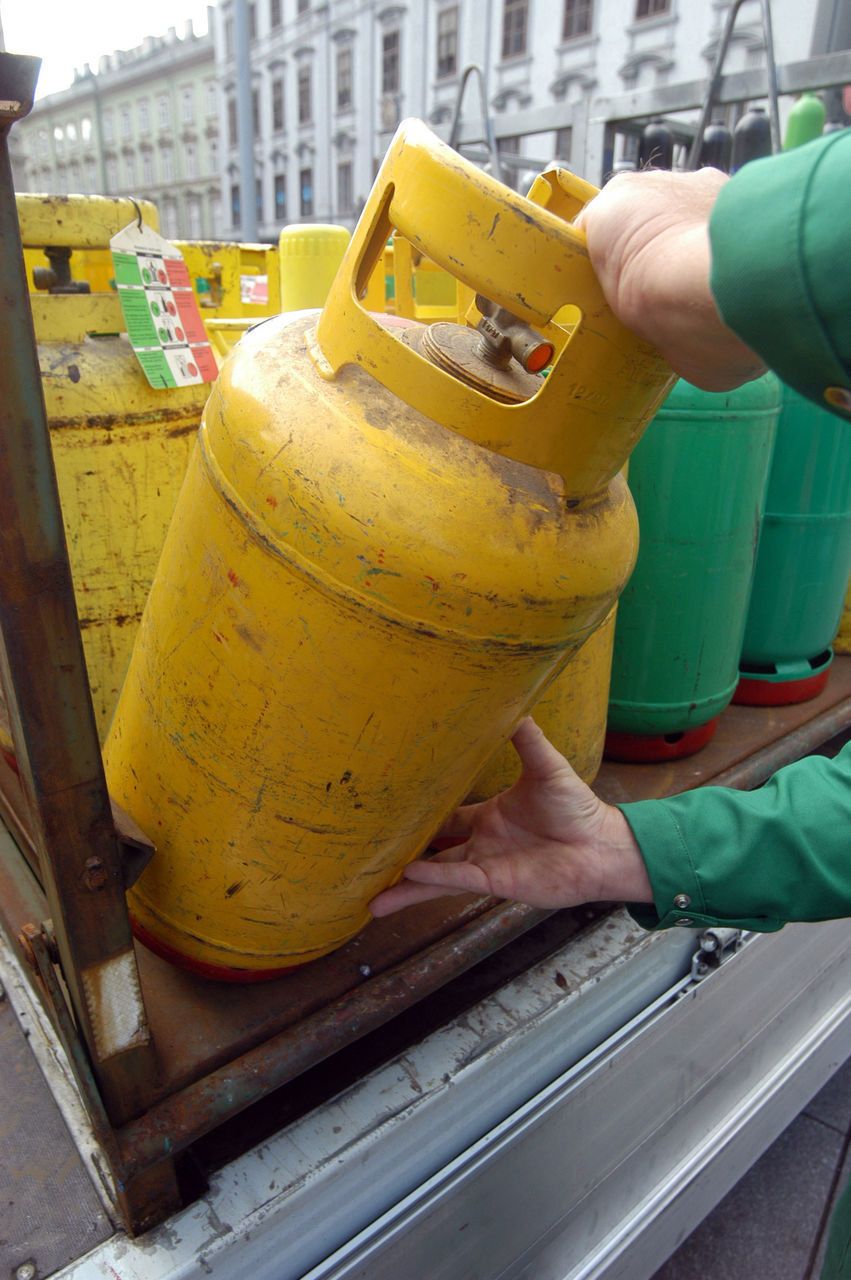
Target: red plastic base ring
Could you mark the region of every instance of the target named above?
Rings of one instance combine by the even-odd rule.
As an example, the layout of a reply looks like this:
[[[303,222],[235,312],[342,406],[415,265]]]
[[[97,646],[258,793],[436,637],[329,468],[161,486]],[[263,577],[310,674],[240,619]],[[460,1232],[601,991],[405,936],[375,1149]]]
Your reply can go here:
[[[146,948],[163,959],[181,969],[210,980],[231,983],[251,983],[269,981],[283,976],[303,966],[295,965],[273,969],[248,970],[244,969],[233,969],[188,957],[156,938],[131,915],[130,921],[133,934]]]
[[[763,706],[777,706],[795,704],[815,698],[826,686],[831,671],[829,667],[808,677],[789,680],[763,680],[749,676],[741,676],[732,702],[740,705]]]
[[[715,733],[720,718],[717,716],[704,724],[683,732],[660,735],[643,735],[614,731],[606,732],[604,754],[610,760],[627,763],[657,763],[680,758],[693,754],[705,746]]]

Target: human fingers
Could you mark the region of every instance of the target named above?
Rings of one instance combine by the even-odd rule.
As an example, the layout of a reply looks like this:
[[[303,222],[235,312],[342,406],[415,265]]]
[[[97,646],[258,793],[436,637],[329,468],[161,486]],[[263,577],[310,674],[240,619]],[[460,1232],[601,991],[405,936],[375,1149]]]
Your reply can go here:
[[[512,737],[512,742],[519,755],[524,775],[543,780],[563,771],[573,772],[567,760],[552,744],[531,716],[521,721]]]
[[[454,843],[465,840],[472,834],[477,814],[485,802],[480,802],[461,806],[454,811],[430,841],[430,847],[441,847],[442,842],[447,841]]]
[[[404,870],[402,880],[376,896],[369,904],[370,912],[377,917],[392,913],[414,903],[426,901],[440,896],[471,892],[486,896],[490,891],[487,876],[480,868],[464,861],[464,853],[459,849],[449,849],[435,857],[410,863]]]
[[[380,893],[367,905],[373,918],[381,918],[409,906],[444,896],[462,893],[465,890],[452,890],[445,887],[422,884],[404,879]]]

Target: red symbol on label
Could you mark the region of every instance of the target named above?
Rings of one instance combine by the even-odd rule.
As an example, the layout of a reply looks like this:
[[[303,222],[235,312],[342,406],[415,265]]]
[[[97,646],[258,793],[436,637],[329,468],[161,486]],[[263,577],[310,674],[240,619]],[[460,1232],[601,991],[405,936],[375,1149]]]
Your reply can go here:
[[[198,375],[198,370],[196,366],[192,363],[188,361],[187,369],[188,367],[188,373],[193,377]]]
[[[178,327],[176,327],[175,331],[177,339],[180,341],[184,341],[185,337],[184,333],[182,329]]]
[[[160,269],[157,273],[158,280],[163,284],[167,283],[167,276],[164,270]]]
[[[166,304],[167,309],[170,315],[174,316],[176,313],[176,307],[173,301],[169,300]]]

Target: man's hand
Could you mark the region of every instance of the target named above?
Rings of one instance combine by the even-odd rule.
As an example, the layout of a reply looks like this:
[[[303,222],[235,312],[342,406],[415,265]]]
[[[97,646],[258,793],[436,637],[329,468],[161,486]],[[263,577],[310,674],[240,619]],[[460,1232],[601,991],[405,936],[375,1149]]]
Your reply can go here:
[[[438,835],[442,839],[461,839],[465,842],[407,866],[399,883],[376,896],[369,907],[374,916],[384,916],[403,907],[446,894],[468,892],[516,900],[538,907],[560,908],[592,901],[652,901],[652,892],[637,842],[620,810],[605,804],[582,782],[533,721],[526,718],[512,737],[522,763],[521,776],[511,789],[484,802],[459,808]]]
[[[694,172],[644,171],[616,175],[579,214],[575,224],[585,232],[590,259],[611,308],[628,329],[655,345],[677,373],[696,386],[709,391],[728,390],[761,375],[765,370],[761,360],[721,320],[710,287],[711,252],[708,220],[719,191],[728,178],[718,170],[706,168]]]

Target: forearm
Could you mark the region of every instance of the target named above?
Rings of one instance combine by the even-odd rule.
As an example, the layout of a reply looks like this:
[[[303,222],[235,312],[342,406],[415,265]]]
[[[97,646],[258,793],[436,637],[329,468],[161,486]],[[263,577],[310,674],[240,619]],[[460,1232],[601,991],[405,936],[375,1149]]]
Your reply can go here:
[[[816,921],[851,915],[851,744],[833,762],[815,756],[781,769],[767,785],[750,793],[708,786],[664,800],[639,802],[621,806],[645,861],[653,892],[654,910],[634,909],[635,918],[648,929],[686,923],[697,926],[718,924],[771,932],[791,920]]]

